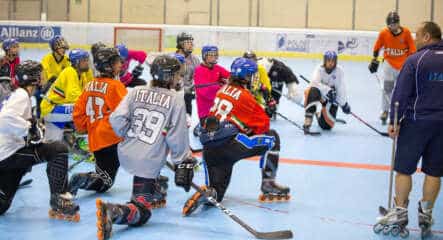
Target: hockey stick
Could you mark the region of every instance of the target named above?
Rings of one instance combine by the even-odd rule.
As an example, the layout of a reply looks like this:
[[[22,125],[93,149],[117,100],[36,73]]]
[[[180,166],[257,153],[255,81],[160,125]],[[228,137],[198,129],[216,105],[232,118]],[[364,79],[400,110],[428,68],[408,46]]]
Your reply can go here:
[[[276,112],[276,114],[292,124],[301,130],[304,131],[303,127],[302,127],[298,124],[292,120],[288,118],[284,115],[278,112]],[[305,134],[313,136],[318,136],[322,134],[319,132],[312,132],[310,131]]]
[[[388,133],[384,132],[382,132],[378,130],[365,121],[354,113],[352,112],[351,111],[351,115],[358,120],[368,127],[370,128],[382,136],[388,137],[389,136]],[[310,81],[303,76],[304,75],[299,74],[300,77],[308,83],[310,83]],[[330,100],[326,97],[325,95],[326,99]]]
[[[388,137],[389,136],[387,132],[382,132],[378,130],[374,127],[355,114],[356,113],[351,112],[351,115],[358,120],[368,127],[370,128],[382,136]]]
[[[397,136],[393,138],[392,148],[391,155],[391,161],[390,172],[389,183],[388,202],[388,208],[391,208],[392,206],[392,198],[393,178],[393,170],[395,162],[396,151],[397,141]],[[398,113],[399,103],[397,102],[395,102],[394,109],[395,110],[394,115],[394,131],[397,131],[398,125],[397,120],[398,122]]]
[[[33,180],[32,179],[29,179],[25,180],[19,184],[19,188],[25,187],[31,184]]]
[[[194,84],[195,88],[203,88],[211,86],[218,85],[222,86],[225,84],[222,82],[217,81],[217,82],[206,83],[200,84]]]
[[[228,209],[218,202],[212,196],[208,196],[205,191],[201,189],[201,187],[196,184],[192,182],[191,187],[207,198],[208,201],[219,209],[233,220],[240,225],[249,232],[257,239],[292,239],[293,235],[292,231],[288,230],[279,231],[271,232],[259,232],[254,229],[244,222],[238,217]],[[166,163],[168,168],[175,172],[175,168],[168,160]]]

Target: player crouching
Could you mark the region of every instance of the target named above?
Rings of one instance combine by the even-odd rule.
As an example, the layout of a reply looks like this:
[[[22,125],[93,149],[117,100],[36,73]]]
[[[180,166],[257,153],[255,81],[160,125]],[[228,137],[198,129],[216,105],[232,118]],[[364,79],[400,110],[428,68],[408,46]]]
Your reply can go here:
[[[262,156],[260,163],[262,170],[262,179],[260,201],[285,201],[290,199],[289,187],[278,185],[275,181],[279,159],[280,141],[278,133],[270,128],[270,119],[266,112],[246,87],[250,82],[253,76],[257,71],[257,64],[252,60],[244,58],[237,58],[231,66],[231,76],[228,84],[218,92],[213,105],[203,127],[200,139],[204,147],[203,152],[203,158],[206,162],[209,184],[207,192],[216,198],[218,202],[222,201],[230,181],[233,165],[241,159],[256,156]],[[183,215],[187,216],[197,209],[206,199],[197,191],[185,204],[183,211]]]
[[[62,219],[72,221],[79,221],[80,217],[79,212],[79,206],[72,201],[72,196],[67,192],[68,164],[68,150],[65,145],[58,141],[49,143],[43,143],[43,131],[36,119],[32,117],[31,105],[31,101],[30,97],[40,85],[42,69],[42,65],[37,62],[28,60],[18,65],[15,72],[18,87],[10,96],[6,101],[0,104],[0,214],[1,215],[7,211],[19,186],[20,181],[25,174],[35,165],[47,161],[47,166],[46,170],[51,194],[50,199],[50,207],[49,214],[50,218]]]
[[[149,220],[153,206],[157,201],[164,200],[165,195],[155,181],[166,162],[168,152],[170,152],[172,161],[176,164],[175,183],[189,191],[193,175],[194,161],[189,149],[188,130],[186,126],[186,112],[183,93],[178,93],[174,89],[180,79],[179,71],[180,63],[176,58],[166,55],[161,55],[154,60],[151,66],[151,74],[153,78],[151,86],[143,86],[137,87],[124,98],[115,111],[111,114],[110,121],[114,131],[124,139],[118,146],[118,152],[121,165],[125,170],[134,175],[132,196],[130,202],[126,204],[118,204],[106,203],[97,198],[97,215],[98,239],[106,239],[111,238],[112,224],[121,224],[133,226],[141,226]]]

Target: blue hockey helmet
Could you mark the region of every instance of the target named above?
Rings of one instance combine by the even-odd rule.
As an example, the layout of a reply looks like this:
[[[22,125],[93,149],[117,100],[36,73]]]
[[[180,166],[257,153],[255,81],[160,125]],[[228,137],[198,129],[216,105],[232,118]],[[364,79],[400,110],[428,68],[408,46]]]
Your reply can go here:
[[[74,49],[70,51],[69,55],[69,59],[72,65],[77,67],[81,60],[85,59],[89,59],[89,54],[87,51],[80,49]]]
[[[257,63],[253,60],[241,57],[240,58],[236,58],[233,62],[231,66],[231,76],[235,79],[239,79],[250,80],[246,78],[248,78],[253,75],[257,72]]]
[[[126,59],[128,58],[129,52],[128,48],[124,44],[120,43],[121,44],[117,44],[116,47],[118,50],[121,57],[121,58]]]

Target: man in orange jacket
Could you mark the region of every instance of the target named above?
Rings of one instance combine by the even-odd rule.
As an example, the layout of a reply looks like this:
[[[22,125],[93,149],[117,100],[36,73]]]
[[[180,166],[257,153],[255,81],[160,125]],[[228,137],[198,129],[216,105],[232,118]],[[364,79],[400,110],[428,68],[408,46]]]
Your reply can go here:
[[[381,30],[374,46],[374,57],[369,66],[369,71],[372,73],[377,73],[379,62],[377,58],[381,49],[384,48],[383,82],[382,103],[382,112],[380,117],[382,124],[386,124],[390,104],[389,100],[396,80],[402,67],[408,56],[409,56],[416,52],[416,48],[410,30],[406,27],[400,25],[400,18],[397,12],[392,11],[387,15],[386,22],[387,26]]]

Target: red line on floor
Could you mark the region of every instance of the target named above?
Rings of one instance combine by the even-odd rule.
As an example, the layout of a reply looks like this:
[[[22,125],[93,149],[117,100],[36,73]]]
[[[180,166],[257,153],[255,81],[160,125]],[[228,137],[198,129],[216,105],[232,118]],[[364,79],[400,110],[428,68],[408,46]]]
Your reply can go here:
[[[280,163],[292,164],[297,165],[295,164],[306,165],[316,166],[331,167],[341,168],[360,169],[370,170],[383,171],[387,171],[391,170],[389,165],[375,164],[360,163],[340,162],[330,161],[314,160],[294,159],[284,158],[280,158]],[[253,158],[248,158],[244,160],[253,161],[259,161],[260,157],[251,157]],[[195,156],[201,156],[201,153],[196,153]],[[416,170],[420,172],[420,169]]]

